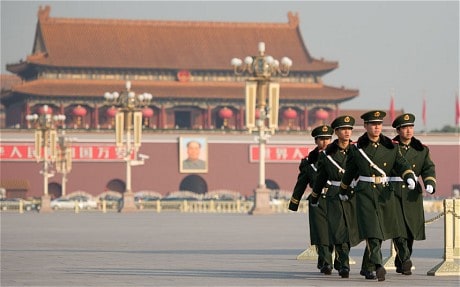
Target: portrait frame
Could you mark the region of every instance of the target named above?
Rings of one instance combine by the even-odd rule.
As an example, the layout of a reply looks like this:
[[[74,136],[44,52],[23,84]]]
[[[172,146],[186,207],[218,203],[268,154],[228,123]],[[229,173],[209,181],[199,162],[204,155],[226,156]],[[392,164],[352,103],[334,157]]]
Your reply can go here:
[[[208,161],[209,163],[208,154],[208,146],[207,137],[187,136],[180,136],[179,139],[179,169],[180,173],[208,173]],[[194,162],[189,161],[188,149],[188,145],[192,143],[198,144],[199,151],[198,160]]]

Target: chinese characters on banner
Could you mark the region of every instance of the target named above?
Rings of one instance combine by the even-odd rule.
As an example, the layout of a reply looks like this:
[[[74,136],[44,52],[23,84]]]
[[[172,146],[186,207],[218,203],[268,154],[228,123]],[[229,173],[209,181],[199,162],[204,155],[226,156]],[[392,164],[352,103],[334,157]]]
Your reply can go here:
[[[310,147],[302,145],[267,145],[265,153],[266,157],[265,159],[267,163],[271,162],[282,163],[298,163],[303,158],[307,156],[310,150],[314,149],[314,146]],[[250,162],[259,162],[259,145],[250,145]]]
[[[123,159],[118,155],[116,146],[114,145],[81,144],[83,145],[73,145],[70,147],[72,151],[72,159],[75,161],[123,161]],[[0,145],[0,160],[5,161],[35,161],[35,149],[33,144],[19,143],[13,143],[3,144]]]
[[[79,145],[73,145],[70,147],[72,151],[72,160],[77,161],[123,161],[123,158],[119,156],[115,145],[81,144]],[[314,148],[314,146],[310,147],[302,145],[266,145],[266,162],[287,163],[297,163],[303,158],[307,156],[310,150]],[[31,143],[9,143],[0,145],[0,160],[5,161],[35,161],[35,154],[34,145]],[[259,162],[259,145],[250,145],[250,162]]]

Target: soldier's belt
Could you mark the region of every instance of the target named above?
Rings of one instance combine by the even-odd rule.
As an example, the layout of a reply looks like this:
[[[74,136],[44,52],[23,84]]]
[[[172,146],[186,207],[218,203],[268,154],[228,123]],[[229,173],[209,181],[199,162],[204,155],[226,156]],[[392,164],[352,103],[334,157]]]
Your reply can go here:
[[[373,177],[359,176],[358,180],[366,182],[369,182],[377,184],[381,184],[391,182],[403,182],[404,180],[400,177],[387,177],[377,176]]]
[[[392,182],[404,182],[404,180],[400,177],[389,177],[389,181]],[[415,181],[417,182],[418,181],[418,177],[415,177]]]
[[[333,186],[340,187],[341,183],[341,181],[330,181],[330,185]],[[356,186],[357,185],[357,181],[353,180],[351,184],[350,183],[350,187],[352,187],[352,188]]]
[[[378,184],[382,184],[387,183],[390,181],[390,177],[385,177],[377,176],[371,177],[363,176],[359,176],[358,180],[361,181],[373,183]]]
[[[339,187],[341,182],[339,181],[330,181],[330,185],[332,186],[336,186]]]

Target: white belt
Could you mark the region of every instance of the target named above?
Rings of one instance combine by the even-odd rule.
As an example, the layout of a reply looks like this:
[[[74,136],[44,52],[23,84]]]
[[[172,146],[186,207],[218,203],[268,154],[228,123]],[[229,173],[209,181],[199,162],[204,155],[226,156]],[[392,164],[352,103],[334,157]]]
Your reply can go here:
[[[389,181],[392,182],[404,182],[404,180],[400,177],[389,177]],[[417,182],[418,181],[418,177],[415,177],[415,181]]]
[[[341,182],[339,181],[330,181],[330,185],[332,186],[336,186],[339,187]]]
[[[330,185],[333,186],[335,186],[340,187],[341,183],[341,181],[330,181]],[[350,183],[350,187],[352,187],[352,188],[356,186],[357,185],[357,181],[353,180],[351,184]]]
[[[378,184],[392,182],[403,182],[404,180],[400,177],[385,177],[377,176],[373,177],[359,176],[359,180],[361,181],[374,183]]]
[[[378,184],[388,183],[390,178],[388,177],[375,176],[373,177],[359,176],[359,181],[369,182],[373,183]]]

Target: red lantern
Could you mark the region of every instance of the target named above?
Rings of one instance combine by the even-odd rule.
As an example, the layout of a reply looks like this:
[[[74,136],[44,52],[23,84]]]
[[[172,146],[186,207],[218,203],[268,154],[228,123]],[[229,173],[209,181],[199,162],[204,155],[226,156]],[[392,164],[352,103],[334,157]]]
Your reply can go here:
[[[143,109],[142,112],[143,117],[148,118],[152,117],[154,113],[154,111],[150,108],[147,107]]]
[[[228,119],[232,117],[233,115],[233,114],[232,110],[226,107],[222,108],[219,112],[219,116],[223,119]]]
[[[329,117],[329,113],[325,110],[324,109],[320,109],[316,111],[316,118],[319,120],[325,120]]]
[[[46,105],[42,106],[41,106],[38,111],[38,113],[42,115],[47,114],[52,114],[53,112],[52,108]]]
[[[81,117],[85,116],[87,114],[87,110],[83,107],[79,105],[73,109],[73,115]]]
[[[289,108],[285,110],[283,114],[284,118],[289,120],[294,119],[297,117],[297,113],[294,109],[290,108]]]
[[[112,107],[106,110],[106,114],[107,116],[112,118],[115,117],[116,114],[118,110],[116,109],[118,108],[116,108],[112,106]]]

